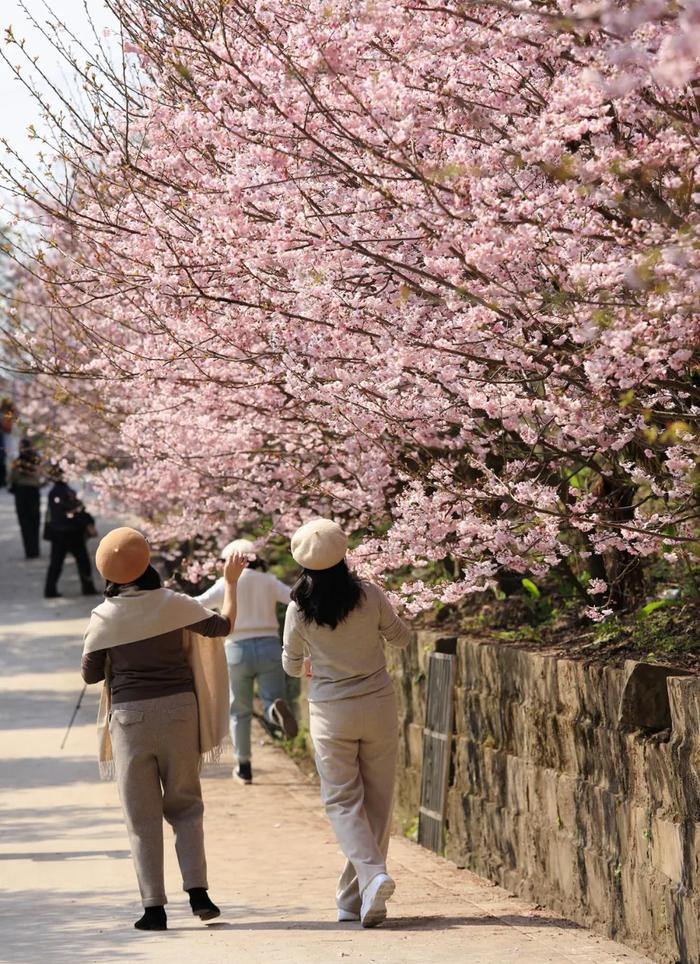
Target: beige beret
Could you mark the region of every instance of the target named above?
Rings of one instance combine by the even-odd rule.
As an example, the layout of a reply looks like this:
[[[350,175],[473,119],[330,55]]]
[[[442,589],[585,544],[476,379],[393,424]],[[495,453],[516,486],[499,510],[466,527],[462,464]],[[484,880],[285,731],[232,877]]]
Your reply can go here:
[[[131,583],[145,572],[150,562],[150,549],[147,541],[141,533],[131,527],[120,527],[109,532],[99,543],[96,554],[96,567],[105,580],[120,584]]]
[[[302,567],[312,570],[321,570],[330,568],[343,560],[346,554],[348,544],[346,535],[338,524],[329,520],[320,518],[311,521],[300,527],[294,534],[291,540],[291,553],[295,561]]]
[[[221,553],[221,558],[226,559],[235,552],[245,556],[255,555],[255,548],[253,542],[247,539],[241,538],[232,541],[225,546]]]

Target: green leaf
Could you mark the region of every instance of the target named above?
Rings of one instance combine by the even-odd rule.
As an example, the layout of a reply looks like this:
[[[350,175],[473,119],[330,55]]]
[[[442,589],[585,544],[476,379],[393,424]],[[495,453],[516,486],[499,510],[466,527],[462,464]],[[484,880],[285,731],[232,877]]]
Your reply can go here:
[[[523,578],[521,582],[524,589],[531,598],[536,599],[540,599],[541,593],[539,589],[533,581],[528,578]]]
[[[648,603],[639,610],[641,616],[645,617],[659,609],[667,606],[673,602],[673,600],[665,599],[657,599],[659,600],[654,600]]]

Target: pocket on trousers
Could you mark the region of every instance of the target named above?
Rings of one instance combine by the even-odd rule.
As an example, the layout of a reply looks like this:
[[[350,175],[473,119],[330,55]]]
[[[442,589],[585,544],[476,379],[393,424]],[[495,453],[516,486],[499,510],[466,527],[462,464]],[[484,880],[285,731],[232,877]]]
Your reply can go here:
[[[245,658],[245,651],[238,645],[234,644],[225,647],[226,660],[229,667],[236,667],[243,663]]]
[[[128,709],[122,709],[116,708],[112,710],[110,718],[111,722],[116,722],[122,725],[127,726],[143,722],[144,718],[143,711]]]

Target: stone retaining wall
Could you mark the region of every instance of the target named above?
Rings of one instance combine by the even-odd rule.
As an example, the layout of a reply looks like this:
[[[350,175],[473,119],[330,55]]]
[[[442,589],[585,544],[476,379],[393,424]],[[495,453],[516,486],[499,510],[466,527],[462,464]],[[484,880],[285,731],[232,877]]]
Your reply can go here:
[[[559,913],[641,950],[659,962],[700,963],[700,678],[669,675],[669,670],[631,663],[620,669],[531,653],[500,644],[460,638],[457,643],[456,731],[448,802],[446,855],[455,862]],[[409,650],[390,656],[400,701],[403,734],[397,809],[405,827],[418,810],[428,656],[439,638],[420,632]]]

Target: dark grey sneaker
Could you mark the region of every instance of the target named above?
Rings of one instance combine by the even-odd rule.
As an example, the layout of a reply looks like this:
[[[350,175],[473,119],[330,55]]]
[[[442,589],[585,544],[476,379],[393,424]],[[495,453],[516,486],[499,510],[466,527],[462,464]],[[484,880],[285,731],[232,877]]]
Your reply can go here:
[[[250,785],[253,781],[251,762],[245,762],[240,764],[234,769],[233,774],[234,778],[246,785]]]
[[[271,722],[279,728],[287,739],[292,739],[296,737],[298,733],[298,724],[287,702],[282,699],[276,699],[271,706],[269,713]]]

